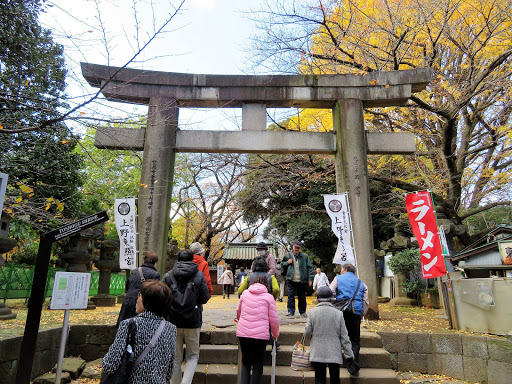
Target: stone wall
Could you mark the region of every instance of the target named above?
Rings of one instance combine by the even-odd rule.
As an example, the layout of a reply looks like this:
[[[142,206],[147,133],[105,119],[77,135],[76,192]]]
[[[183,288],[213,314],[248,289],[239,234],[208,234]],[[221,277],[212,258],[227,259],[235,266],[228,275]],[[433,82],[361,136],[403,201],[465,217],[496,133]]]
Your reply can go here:
[[[509,384],[512,376],[512,341],[493,337],[466,335],[447,333],[430,334],[420,333],[379,332],[385,349],[390,353],[393,369],[401,371],[411,371],[432,374],[443,374],[454,378],[467,380],[471,382],[486,382],[490,384]],[[79,356],[88,361],[103,357],[114,340],[117,329],[112,325],[72,325],[68,339],[66,356]],[[60,328],[39,331],[32,373],[33,378],[50,370],[56,365],[61,334]],[[0,340],[0,376],[2,383],[15,383],[15,379],[22,338],[22,336]],[[236,337],[231,329],[219,329],[211,334],[201,331],[201,344],[236,344]]]
[[[401,371],[411,371],[432,374],[441,374],[459,379],[463,379],[472,382],[486,382],[490,384],[510,384],[512,375],[512,342],[505,339],[500,339],[493,337],[479,336],[445,333],[434,334],[418,333],[378,332],[381,336],[384,348],[391,354],[392,368]]]
[[[43,330],[39,331],[32,371],[32,377],[36,376],[49,371],[55,366],[58,358],[58,353],[61,335],[61,328],[55,328],[53,329]],[[8,384],[15,383],[18,360],[20,352],[22,340],[22,336],[0,340],[0,382]]]
[[[79,356],[85,360],[90,361],[101,358],[105,355],[116,336],[117,328],[113,325],[72,325],[69,334],[67,344],[66,356]],[[34,361],[32,371],[32,379],[49,371],[57,364],[59,347],[61,335],[61,328],[53,328],[55,329],[41,330],[39,333]],[[19,337],[0,339],[0,382],[7,384],[14,384],[15,380],[22,339],[20,335]],[[209,333],[201,332],[201,343],[206,344],[210,343]],[[236,345],[236,338],[233,334],[234,342]],[[217,336],[222,340],[222,334]]]

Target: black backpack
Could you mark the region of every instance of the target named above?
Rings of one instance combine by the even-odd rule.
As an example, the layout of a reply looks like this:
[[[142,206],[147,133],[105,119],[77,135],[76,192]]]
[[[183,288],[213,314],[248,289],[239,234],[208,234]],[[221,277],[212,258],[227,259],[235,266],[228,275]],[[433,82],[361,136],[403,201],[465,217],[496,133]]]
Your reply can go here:
[[[197,288],[194,282],[197,272],[192,275],[189,281],[184,285],[178,283],[172,271],[168,274],[171,281],[170,288],[172,292],[172,300],[170,314],[169,312],[170,321],[179,328],[195,328],[200,326],[201,318],[201,311],[197,303]]]

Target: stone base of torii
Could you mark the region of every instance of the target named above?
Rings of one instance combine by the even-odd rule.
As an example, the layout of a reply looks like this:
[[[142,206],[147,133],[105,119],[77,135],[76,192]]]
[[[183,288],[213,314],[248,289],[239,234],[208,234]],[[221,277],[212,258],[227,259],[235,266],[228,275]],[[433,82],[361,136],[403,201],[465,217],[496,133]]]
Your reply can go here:
[[[370,308],[367,318],[378,319],[377,288],[367,172],[367,154],[410,154],[415,152],[414,135],[407,133],[371,133],[364,130],[363,108],[404,105],[413,92],[419,92],[427,86],[432,76],[431,69],[369,73],[365,75],[197,75],[119,68],[82,63],[82,73],[91,86],[98,87],[107,99],[149,105],[147,127],[143,129],[113,128],[97,129],[95,143],[98,148],[144,150],[139,197],[139,258],[145,251],[153,250],[165,261],[175,156],[175,152],[225,153],[266,153],[331,154],[335,156],[337,193],[348,192],[354,235],[354,242],[358,263],[359,276],[369,287]],[[333,109],[333,132],[266,132],[266,108],[284,108],[285,107]],[[242,130],[234,132],[178,130],[178,109],[187,107],[204,108],[242,108]],[[165,268],[165,263],[160,263],[160,269]]]

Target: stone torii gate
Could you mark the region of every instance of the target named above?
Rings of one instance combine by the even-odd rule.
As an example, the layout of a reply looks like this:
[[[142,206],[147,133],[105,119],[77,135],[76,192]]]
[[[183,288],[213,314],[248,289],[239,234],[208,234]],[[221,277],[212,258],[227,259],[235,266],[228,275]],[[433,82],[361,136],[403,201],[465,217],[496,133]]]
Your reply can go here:
[[[369,318],[378,318],[377,288],[367,172],[367,154],[409,154],[415,152],[414,135],[406,133],[378,133],[364,132],[363,107],[403,106],[413,93],[424,90],[433,75],[430,69],[370,73],[366,75],[219,75],[187,74],[130,69],[82,63],[82,74],[91,86],[100,88],[104,96],[110,100],[149,105],[147,127],[143,129],[113,128],[96,129],[95,145],[99,148],[143,150],[141,185],[138,198],[138,220],[140,257],[144,251],[153,250],[165,261],[175,156],[175,152],[331,154],[335,156],[337,193],[348,191],[360,278],[368,285],[370,302]],[[266,131],[266,107],[273,108],[321,108],[333,110],[334,132],[282,132]],[[203,131],[178,129],[178,109],[188,107],[211,108],[242,108],[242,131]],[[165,263],[161,262],[159,270],[164,273]]]

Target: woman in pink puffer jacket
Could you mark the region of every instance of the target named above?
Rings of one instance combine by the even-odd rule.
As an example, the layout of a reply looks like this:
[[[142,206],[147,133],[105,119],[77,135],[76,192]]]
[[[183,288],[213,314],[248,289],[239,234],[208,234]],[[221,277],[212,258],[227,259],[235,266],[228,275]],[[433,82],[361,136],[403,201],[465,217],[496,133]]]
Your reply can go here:
[[[256,276],[248,289],[244,291],[240,299],[237,309],[237,315],[238,323],[236,335],[239,337],[242,354],[241,384],[256,384],[260,383],[263,370],[263,365],[264,355],[269,336],[269,324],[274,340],[279,336],[279,320],[277,311],[275,301],[272,295],[268,293],[267,280],[266,276]]]

